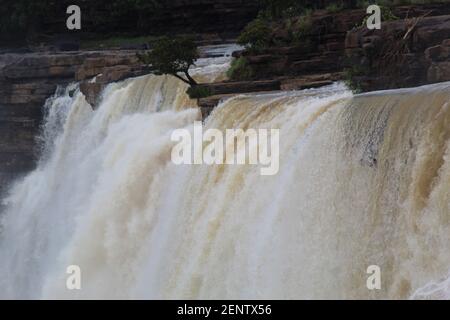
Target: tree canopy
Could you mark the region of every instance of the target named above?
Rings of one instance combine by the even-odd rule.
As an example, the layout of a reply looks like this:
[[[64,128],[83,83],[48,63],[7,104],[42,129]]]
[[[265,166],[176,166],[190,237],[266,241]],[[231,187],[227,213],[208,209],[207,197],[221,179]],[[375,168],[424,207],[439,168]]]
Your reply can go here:
[[[195,62],[199,57],[197,46],[191,38],[187,37],[172,37],[170,38],[165,36],[158,39],[149,53],[138,55],[141,61],[144,63],[152,66],[154,73],[158,75],[167,74],[174,76],[186,83],[194,87],[197,83],[189,74],[189,68],[195,64]],[[180,73],[184,75],[183,77]]]

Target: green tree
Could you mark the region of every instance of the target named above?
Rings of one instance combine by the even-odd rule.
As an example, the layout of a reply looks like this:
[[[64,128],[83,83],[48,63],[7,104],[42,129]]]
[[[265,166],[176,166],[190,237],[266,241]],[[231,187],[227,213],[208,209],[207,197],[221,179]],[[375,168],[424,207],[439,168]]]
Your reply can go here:
[[[44,17],[53,11],[46,8],[53,5],[51,0],[32,1],[22,0],[5,0],[0,6],[0,39],[16,39],[27,35],[31,35],[38,31],[42,27],[41,23]]]
[[[154,47],[149,53],[138,55],[139,59],[144,63],[152,66],[154,73],[158,75],[167,74],[171,75],[192,86],[196,86],[197,82],[189,75],[189,68],[194,65],[199,56],[198,50],[196,45],[192,39],[188,37],[161,37],[154,43]]]
[[[259,51],[267,47],[270,43],[270,36],[271,30],[268,22],[260,16],[249,23],[245,28],[240,35],[237,40],[238,44],[245,46],[249,49],[251,49],[255,51]]]
[[[289,11],[294,11],[298,9],[303,7],[303,1],[293,0],[260,0],[261,5],[263,9],[263,14],[272,19],[276,20],[282,18],[285,13]]]

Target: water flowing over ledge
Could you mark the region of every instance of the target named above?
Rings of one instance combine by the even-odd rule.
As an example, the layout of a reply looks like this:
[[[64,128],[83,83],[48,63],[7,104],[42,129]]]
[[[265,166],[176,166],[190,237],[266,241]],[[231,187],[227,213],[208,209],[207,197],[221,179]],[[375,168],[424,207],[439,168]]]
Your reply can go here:
[[[274,176],[261,176],[257,165],[175,166],[170,162],[171,132],[177,128],[189,128],[201,115],[184,93],[185,87],[172,77],[144,76],[108,86],[105,90],[99,108],[93,111],[79,92],[70,97],[72,87],[61,91],[46,103],[47,117],[43,133],[44,151],[38,168],[14,186],[5,200],[7,208],[2,220],[0,239],[0,298],[368,298],[449,297],[447,276],[450,265],[449,242],[450,182],[450,83],[354,96],[340,84],[318,89],[270,94],[236,96],[219,105],[205,123],[206,128],[280,128],[280,172]],[[82,271],[82,290],[68,291],[65,286],[66,266],[78,264]],[[382,269],[382,290],[370,291],[366,288],[366,267],[375,264]]]

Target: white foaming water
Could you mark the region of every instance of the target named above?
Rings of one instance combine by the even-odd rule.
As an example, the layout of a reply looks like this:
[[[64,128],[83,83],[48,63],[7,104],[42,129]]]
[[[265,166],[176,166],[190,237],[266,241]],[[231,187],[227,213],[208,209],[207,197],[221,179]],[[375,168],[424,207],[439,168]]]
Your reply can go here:
[[[353,96],[341,85],[299,92],[240,96],[222,103],[206,121],[206,128],[280,128],[280,172],[274,176],[261,176],[258,165],[173,165],[170,160],[172,130],[191,126],[200,114],[184,94],[185,86],[174,78],[147,76],[111,85],[105,91],[99,108],[93,112],[79,91],[70,99],[68,89],[49,101],[43,136],[45,143],[42,159],[37,169],[15,185],[6,200],[8,207],[3,217],[0,244],[0,298],[207,298],[448,298],[448,269],[450,265],[449,216],[450,210],[450,83],[417,88]],[[66,270],[68,265],[79,265],[82,271],[82,290],[66,290]],[[366,288],[367,266],[380,265],[382,276],[382,290],[371,291]],[[206,77],[220,77],[220,72],[213,72],[206,67]],[[221,71],[226,61],[214,60]],[[195,71],[201,77],[202,68]]]

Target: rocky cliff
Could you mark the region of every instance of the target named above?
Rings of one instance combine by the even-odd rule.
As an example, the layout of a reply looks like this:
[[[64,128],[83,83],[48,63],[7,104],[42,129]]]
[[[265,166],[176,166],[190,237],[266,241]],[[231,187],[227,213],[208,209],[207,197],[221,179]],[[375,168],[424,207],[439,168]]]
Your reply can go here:
[[[244,56],[251,71],[251,79],[272,79],[278,77],[302,77],[306,75],[327,73],[342,72],[348,64],[347,54],[353,55],[346,48],[351,50],[355,45],[361,47],[363,43],[361,39],[370,37],[374,32],[362,26],[366,13],[366,9],[354,9],[331,13],[326,10],[315,10],[310,16],[293,18],[276,23],[273,27],[270,36],[270,45],[265,49],[256,51],[248,50],[241,52],[237,56]],[[391,22],[384,22],[381,32],[377,32],[380,38],[385,39],[384,30],[393,30],[391,25],[402,25],[405,18],[412,18],[427,15],[427,17],[450,14],[450,4],[428,4],[430,5],[400,6],[392,8],[392,14],[400,20]],[[431,24],[439,24],[441,20],[430,20]],[[426,45],[431,39],[420,39]],[[359,38],[358,43],[354,42],[353,38]],[[295,33],[302,33],[296,38]],[[357,37],[352,33],[357,32]]]
[[[359,28],[348,33],[346,41],[347,59],[347,67],[350,74],[352,86],[361,91],[367,91],[416,86],[435,82],[450,81],[450,14],[432,17],[420,16],[402,20],[386,22],[382,24],[381,30],[369,30],[365,28]]]
[[[58,85],[64,85],[78,80],[89,102],[95,105],[98,92],[108,83],[150,72],[146,67],[141,65],[136,56],[135,52],[121,51],[105,51],[103,52],[44,53],[16,54],[0,54],[0,186],[4,186],[14,177],[33,168],[37,152],[36,137],[39,131],[42,118],[42,107],[46,99],[54,93]],[[95,84],[85,85],[84,81],[100,74]]]
[[[349,85],[360,91],[417,86],[423,84],[450,80],[449,59],[449,33],[448,20],[450,16],[450,4],[437,3],[411,6],[399,6],[388,9],[381,30],[369,30],[363,22],[367,14],[365,9],[344,9],[337,12],[330,12],[326,10],[316,10],[309,14],[277,21],[271,23],[271,30],[266,40],[268,45],[257,50],[251,48],[234,54],[235,57],[244,61],[243,73],[247,81],[242,82],[243,79],[208,86],[213,96],[201,99],[199,103],[204,115],[208,114],[220,100],[229,96],[233,89],[235,93],[244,92],[275,90],[295,90],[326,85],[337,80],[346,80]],[[386,22],[386,16],[395,20]],[[265,84],[260,89],[258,83]]]
[[[252,71],[250,81],[230,81],[207,86],[212,96],[198,100],[205,117],[223,97],[235,93],[245,92],[300,89],[325,85],[350,75],[350,80],[363,91],[410,86],[450,80],[450,5],[430,5],[397,7],[392,10],[399,20],[383,22],[381,30],[369,30],[361,26],[366,10],[344,10],[333,13],[323,10],[317,10],[311,14],[308,28],[297,41],[292,42],[292,26],[302,24],[299,17],[277,22],[271,30],[272,45],[260,51],[248,50],[236,53],[235,57],[244,57]],[[139,63],[134,51],[95,51],[91,52],[0,54],[0,185],[4,186],[12,178],[34,167],[36,155],[36,138],[42,117],[42,107],[46,99],[54,93],[57,85],[64,85],[73,81],[81,82],[80,87],[89,102],[95,107],[98,94],[107,83],[147,73],[149,69]],[[233,13],[233,6],[240,1],[229,0],[228,12]],[[180,15],[183,7],[182,2],[174,1],[179,5]],[[95,84],[86,81],[97,76]],[[227,1],[220,1],[215,10]],[[212,5],[209,0],[203,0],[208,4]]]

